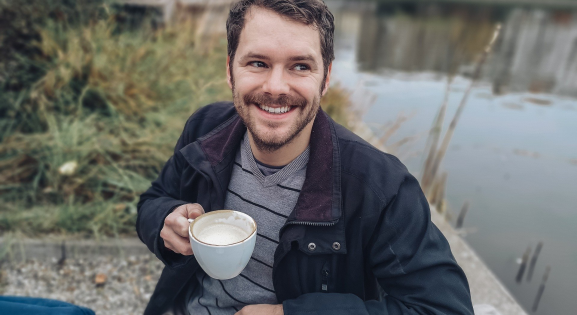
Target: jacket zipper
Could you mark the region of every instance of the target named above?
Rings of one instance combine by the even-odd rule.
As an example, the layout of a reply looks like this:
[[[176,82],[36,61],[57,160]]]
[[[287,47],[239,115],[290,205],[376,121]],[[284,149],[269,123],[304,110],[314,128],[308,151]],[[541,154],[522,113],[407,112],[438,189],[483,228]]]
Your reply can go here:
[[[317,226],[324,226],[328,227],[329,226],[335,226],[338,220],[334,222],[324,223],[317,222],[299,221],[295,221],[287,222],[286,225],[298,225]]]
[[[324,265],[322,270],[321,273],[321,277],[322,281],[321,290],[323,292],[328,292],[328,281],[329,275],[328,264],[328,260]]]

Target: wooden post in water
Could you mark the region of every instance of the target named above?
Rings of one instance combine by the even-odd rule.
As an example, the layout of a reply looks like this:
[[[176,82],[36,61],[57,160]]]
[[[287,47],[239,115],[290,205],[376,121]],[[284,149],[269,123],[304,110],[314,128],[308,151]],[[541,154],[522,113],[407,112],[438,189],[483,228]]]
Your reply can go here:
[[[540,241],[537,246],[533,255],[531,259],[527,276],[527,281],[529,282],[531,281],[534,270],[535,265],[541,250],[543,246],[543,242],[541,241]]]
[[[456,222],[456,229],[460,229],[462,227],[464,219],[467,213],[469,206],[469,201],[466,201],[463,206],[460,212]]]
[[[539,303],[545,288],[545,284],[548,278],[551,268],[549,264],[546,268],[541,284],[539,288],[532,307],[532,311],[534,312],[537,310],[538,306]]]
[[[530,254],[531,250],[531,246],[529,245],[526,250],[522,257],[522,261],[518,272],[516,277],[516,281],[518,284],[521,283],[527,264]]]

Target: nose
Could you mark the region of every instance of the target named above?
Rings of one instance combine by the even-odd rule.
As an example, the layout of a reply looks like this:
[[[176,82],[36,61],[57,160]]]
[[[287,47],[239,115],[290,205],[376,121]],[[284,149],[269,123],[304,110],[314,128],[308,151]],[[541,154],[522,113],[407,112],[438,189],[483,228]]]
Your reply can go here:
[[[285,71],[280,67],[275,67],[269,72],[265,81],[263,85],[263,91],[272,95],[275,96],[285,95],[289,93],[290,88],[287,80]]]

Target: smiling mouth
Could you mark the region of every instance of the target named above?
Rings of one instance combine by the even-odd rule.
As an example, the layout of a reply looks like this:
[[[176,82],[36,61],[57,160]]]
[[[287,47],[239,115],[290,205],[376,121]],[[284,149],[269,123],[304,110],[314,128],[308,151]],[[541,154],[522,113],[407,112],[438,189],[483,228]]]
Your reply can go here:
[[[264,105],[262,105],[258,104],[258,107],[262,110],[268,113],[275,114],[283,114],[291,110],[293,106],[288,106],[276,107],[271,107]]]

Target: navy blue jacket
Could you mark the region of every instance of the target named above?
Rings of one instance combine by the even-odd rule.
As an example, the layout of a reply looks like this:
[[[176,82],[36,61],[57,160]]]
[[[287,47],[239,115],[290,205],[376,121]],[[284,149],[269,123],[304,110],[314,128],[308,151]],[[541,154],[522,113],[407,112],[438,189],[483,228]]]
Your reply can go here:
[[[305,181],[295,208],[280,232],[280,242],[274,254],[273,282],[278,301],[283,304],[285,314],[327,315],[352,314],[474,314],[467,279],[453,257],[446,239],[431,221],[429,207],[417,181],[397,158],[378,150],[332,120],[321,109],[314,120],[310,144],[310,155]],[[208,211],[222,209],[236,154],[246,129],[231,103],[216,103],[202,108],[190,117],[171,157],[149,189],[141,197],[138,207],[137,231],[140,238],[166,266],[144,314],[161,314],[173,305],[177,296],[187,287],[198,285],[194,273],[199,267],[194,257],[177,254],[165,248],[159,234],[166,216],[177,207],[186,203],[199,203]]]

